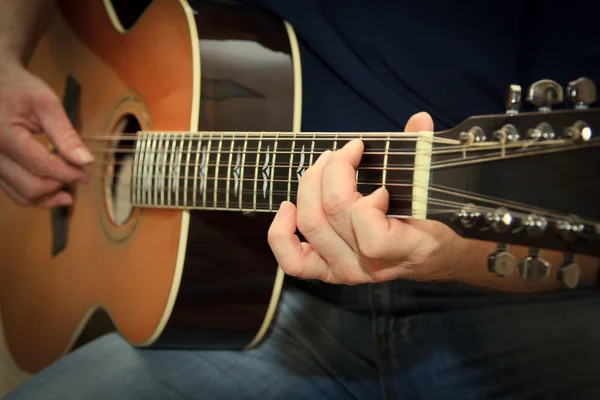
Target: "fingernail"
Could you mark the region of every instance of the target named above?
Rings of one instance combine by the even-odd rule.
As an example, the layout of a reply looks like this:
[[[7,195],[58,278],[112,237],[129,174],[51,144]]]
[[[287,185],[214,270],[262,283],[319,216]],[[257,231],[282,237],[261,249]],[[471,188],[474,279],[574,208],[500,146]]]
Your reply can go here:
[[[286,201],[285,201],[281,203],[278,211],[276,215],[277,218],[283,218],[288,215],[291,209],[291,203]]]
[[[93,155],[85,148],[83,147],[79,147],[75,149],[74,154],[75,158],[79,160],[82,163],[89,163],[93,161],[94,159]]]
[[[326,151],[320,155],[315,163],[315,164],[320,163],[325,163],[332,153],[332,151],[330,150],[328,150]]]
[[[57,206],[60,207],[64,207],[72,205],[73,201],[71,196],[67,194],[64,194],[66,195],[60,197],[60,198],[57,202]]]

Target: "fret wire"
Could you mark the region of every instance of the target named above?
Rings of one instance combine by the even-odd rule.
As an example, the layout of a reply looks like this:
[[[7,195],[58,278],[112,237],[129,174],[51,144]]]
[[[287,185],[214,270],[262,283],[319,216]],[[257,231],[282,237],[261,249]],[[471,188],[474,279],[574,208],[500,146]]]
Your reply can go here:
[[[274,142],[273,155],[273,159],[271,165],[271,166],[268,171],[268,175],[270,178],[269,188],[270,192],[269,197],[269,210],[272,210],[273,206],[273,181],[275,173],[275,169],[274,166],[276,161],[277,151],[278,142],[278,138],[277,135]]]
[[[291,149],[290,153],[290,157],[288,173],[287,192],[287,201],[290,201],[291,195],[291,180],[293,164],[295,146],[296,142],[295,137],[296,139],[296,133],[294,133]]]
[[[166,175],[167,168],[168,158],[169,153],[165,152],[165,148],[168,148],[170,141],[170,137],[166,137],[163,142],[159,142],[157,145],[157,152],[160,148],[161,162],[156,164],[161,166],[161,176],[158,181],[155,181],[156,189],[158,190],[161,199],[159,204],[165,205],[169,205],[165,200],[164,190]],[[163,138],[161,133],[161,141]],[[161,148],[161,143],[163,144]]]
[[[207,174],[209,171],[208,163],[210,163],[210,159],[212,152],[211,150],[212,146],[212,135],[208,139],[208,144],[203,147],[203,165],[201,166],[202,184],[202,203],[204,208],[206,208],[206,203],[208,183],[208,178]]]
[[[186,165],[185,170],[186,170],[184,183],[184,187],[185,193],[183,202],[185,203],[183,204],[187,204],[188,199],[187,198],[187,194],[189,177],[189,173],[191,154],[190,152],[192,147],[193,140],[189,138],[188,143],[188,153],[186,157]]]
[[[390,141],[388,135],[388,139],[385,144],[383,167],[382,178],[382,187],[385,187],[387,175],[387,168],[389,153]]]
[[[316,134],[317,133],[313,134],[311,142],[311,151],[310,156],[309,165],[313,165],[314,164],[313,159],[314,153],[314,149],[316,142]],[[304,170],[305,169],[301,170],[304,171]],[[302,173],[303,175],[303,172]]]
[[[174,172],[174,165],[176,158],[176,145],[177,141],[173,138],[171,145],[172,150],[172,154],[170,156],[168,170],[169,168],[169,173],[167,176],[168,182],[166,183],[168,188],[168,204],[171,205],[172,203],[172,195],[173,187],[172,189],[173,179],[172,179]]]
[[[174,183],[175,186],[176,184],[176,192],[175,204],[179,204],[179,189],[181,173],[181,167],[183,156],[183,149],[185,138],[186,137],[182,137],[181,141],[179,143],[179,150],[178,152],[176,166],[177,164],[177,171],[172,178]]]
[[[243,182],[245,163],[246,157],[246,153],[248,141],[248,133],[244,141],[244,145],[241,164],[241,170],[240,175],[238,179],[239,185],[239,205],[240,211],[243,207]]]
[[[143,148],[145,144],[145,140],[138,140],[136,143],[136,151],[134,155],[134,163],[132,175],[132,188],[131,186],[132,200],[134,202],[139,202],[140,197],[139,194],[139,187],[138,176],[141,176],[141,174],[138,174],[139,165],[140,161],[143,156]]]
[[[146,139],[143,144],[142,151],[140,158],[139,175],[138,191],[139,193],[138,200],[139,204],[144,202],[144,197],[145,193],[144,191],[146,166],[148,153],[147,149],[149,149],[150,140],[151,136],[147,135]]]
[[[258,142],[255,170],[254,186],[253,199],[253,210],[256,211],[257,195],[256,196],[257,190],[258,170],[261,152],[260,151],[262,144],[262,133],[259,141]]]
[[[151,154],[148,165],[148,169],[151,173],[151,171],[155,170],[156,162],[156,149],[159,133],[153,135],[152,141]],[[154,195],[152,191],[152,180],[148,178],[147,183],[147,197],[150,202]],[[148,175],[151,176],[151,174]]]
[[[164,199],[164,191],[161,190],[161,180],[165,181],[164,180],[164,171],[166,163],[166,153],[164,150],[165,144],[165,140],[168,146],[169,137],[165,137],[164,133],[160,133],[157,141],[156,154],[156,163],[154,167],[155,171],[160,168],[160,173],[155,177],[154,182],[154,188],[153,195],[156,203],[163,205],[165,204]],[[160,204],[159,201],[159,197],[160,199]]]
[[[230,196],[230,191],[231,171],[232,161],[234,152],[235,144],[235,140],[233,137],[231,140],[229,153],[229,157],[227,169],[227,173],[226,192],[225,194],[226,198],[226,207],[229,208]]]
[[[217,158],[215,170],[215,174],[214,175],[218,177],[219,175],[219,170],[220,166],[219,164],[221,160],[221,147],[223,144],[223,138],[222,136],[219,140],[217,154]],[[217,188],[219,184],[219,180],[215,179],[213,190],[214,190],[213,197],[213,208],[217,208]]]
[[[164,198],[164,191],[161,190],[162,185],[161,182],[164,181],[164,174],[166,166],[166,157],[167,153],[164,151],[164,147],[168,145],[169,137],[165,137],[164,133],[160,133],[157,143],[156,163],[154,167],[155,171],[160,167],[160,176],[154,180],[154,192],[155,202],[156,202],[162,205],[165,205]],[[158,199],[160,198],[160,203],[159,203]]]
[[[336,131],[335,135],[333,147],[333,151],[336,151],[337,149],[338,139],[339,133],[337,132]]]
[[[200,152],[203,138],[199,138],[197,144],[197,150],[195,160],[194,170],[193,195],[193,203],[197,205],[197,194],[198,190],[197,188],[199,176],[199,170]]]

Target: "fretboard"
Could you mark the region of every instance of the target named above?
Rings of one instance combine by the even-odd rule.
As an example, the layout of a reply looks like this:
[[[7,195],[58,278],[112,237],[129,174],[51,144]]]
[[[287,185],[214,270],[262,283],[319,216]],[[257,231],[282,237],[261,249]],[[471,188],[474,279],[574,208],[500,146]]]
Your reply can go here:
[[[429,163],[431,152],[431,138],[428,134],[407,136],[401,139],[388,133],[337,133],[217,132],[186,133],[168,132],[141,132],[136,145],[132,182],[132,203],[139,207],[158,207],[165,208],[276,212],[281,202],[285,200],[295,202],[299,181],[304,173],[325,150],[338,150],[351,140],[358,138],[363,140],[365,149],[356,177],[358,191],[367,195],[383,185],[390,191],[390,214],[406,216],[425,212],[417,209],[426,202]]]

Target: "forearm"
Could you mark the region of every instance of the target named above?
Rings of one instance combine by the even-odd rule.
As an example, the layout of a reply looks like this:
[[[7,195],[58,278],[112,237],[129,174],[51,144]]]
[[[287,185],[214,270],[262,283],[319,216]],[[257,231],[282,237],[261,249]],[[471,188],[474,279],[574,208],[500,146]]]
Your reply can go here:
[[[549,278],[543,281],[531,282],[523,280],[516,271],[510,276],[505,278],[487,270],[488,256],[496,251],[496,244],[494,243],[472,240],[458,239],[457,246],[460,250],[454,260],[455,267],[460,280],[466,283],[497,290],[512,292],[533,292],[559,290],[556,271],[563,262],[564,254],[560,252],[540,250],[539,256],[550,264],[551,268]],[[575,262],[581,267],[581,274],[580,281],[588,281],[597,279],[600,262],[599,258],[582,255],[575,255]],[[508,251],[518,260],[528,257],[529,249],[521,246],[509,246]]]
[[[56,6],[57,0],[3,0],[0,4],[0,61],[14,60],[24,64],[28,62],[35,46],[46,28]]]

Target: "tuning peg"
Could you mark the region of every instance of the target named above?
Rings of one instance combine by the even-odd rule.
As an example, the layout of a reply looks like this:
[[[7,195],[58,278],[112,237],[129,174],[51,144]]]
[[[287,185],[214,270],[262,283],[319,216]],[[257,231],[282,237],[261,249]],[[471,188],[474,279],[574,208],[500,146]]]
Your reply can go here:
[[[559,104],[563,102],[563,87],[553,80],[545,79],[544,80],[540,80],[534,83],[529,87],[527,99],[530,103],[538,107],[538,111],[546,112],[551,110],[552,106]]]
[[[522,103],[522,90],[520,85],[510,84],[508,90],[506,100],[506,113],[511,115],[518,114]]]
[[[530,236],[537,237],[543,235],[546,230],[548,223],[545,217],[536,215],[534,214],[530,214],[523,220],[523,224],[527,232]]]
[[[518,273],[523,280],[535,282],[548,278],[550,271],[550,264],[546,261],[540,258],[539,257],[539,249],[530,249],[528,256],[520,260],[518,264]]]
[[[584,121],[579,120],[572,125],[565,128],[563,134],[564,138],[573,140],[578,141],[588,141],[593,137],[593,133],[589,125]],[[587,106],[582,106],[578,109],[583,109],[587,108]],[[578,108],[578,106],[575,107]]]
[[[566,253],[563,261],[557,271],[557,279],[559,286],[568,289],[574,289],[578,285],[581,273],[581,269],[579,265],[574,262],[573,254]]]
[[[469,203],[464,206],[457,212],[456,216],[462,225],[466,228],[472,228],[476,226],[481,216],[481,214],[473,203]]]
[[[501,207],[493,211],[487,212],[485,215],[485,219],[488,224],[498,233],[504,233],[508,231],[513,224],[515,220],[505,207]]]
[[[504,244],[498,244],[496,252],[493,253],[488,256],[488,271],[495,273],[499,276],[510,276],[514,271],[516,267],[516,260],[514,256],[508,252],[508,247]]]
[[[597,96],[596,91],[596,87],[594,83],[590,78],[582,77],[568,83],[567,90],[567,95],[574,104],[576,109],[587,109],[589,105],[595,102]]]

